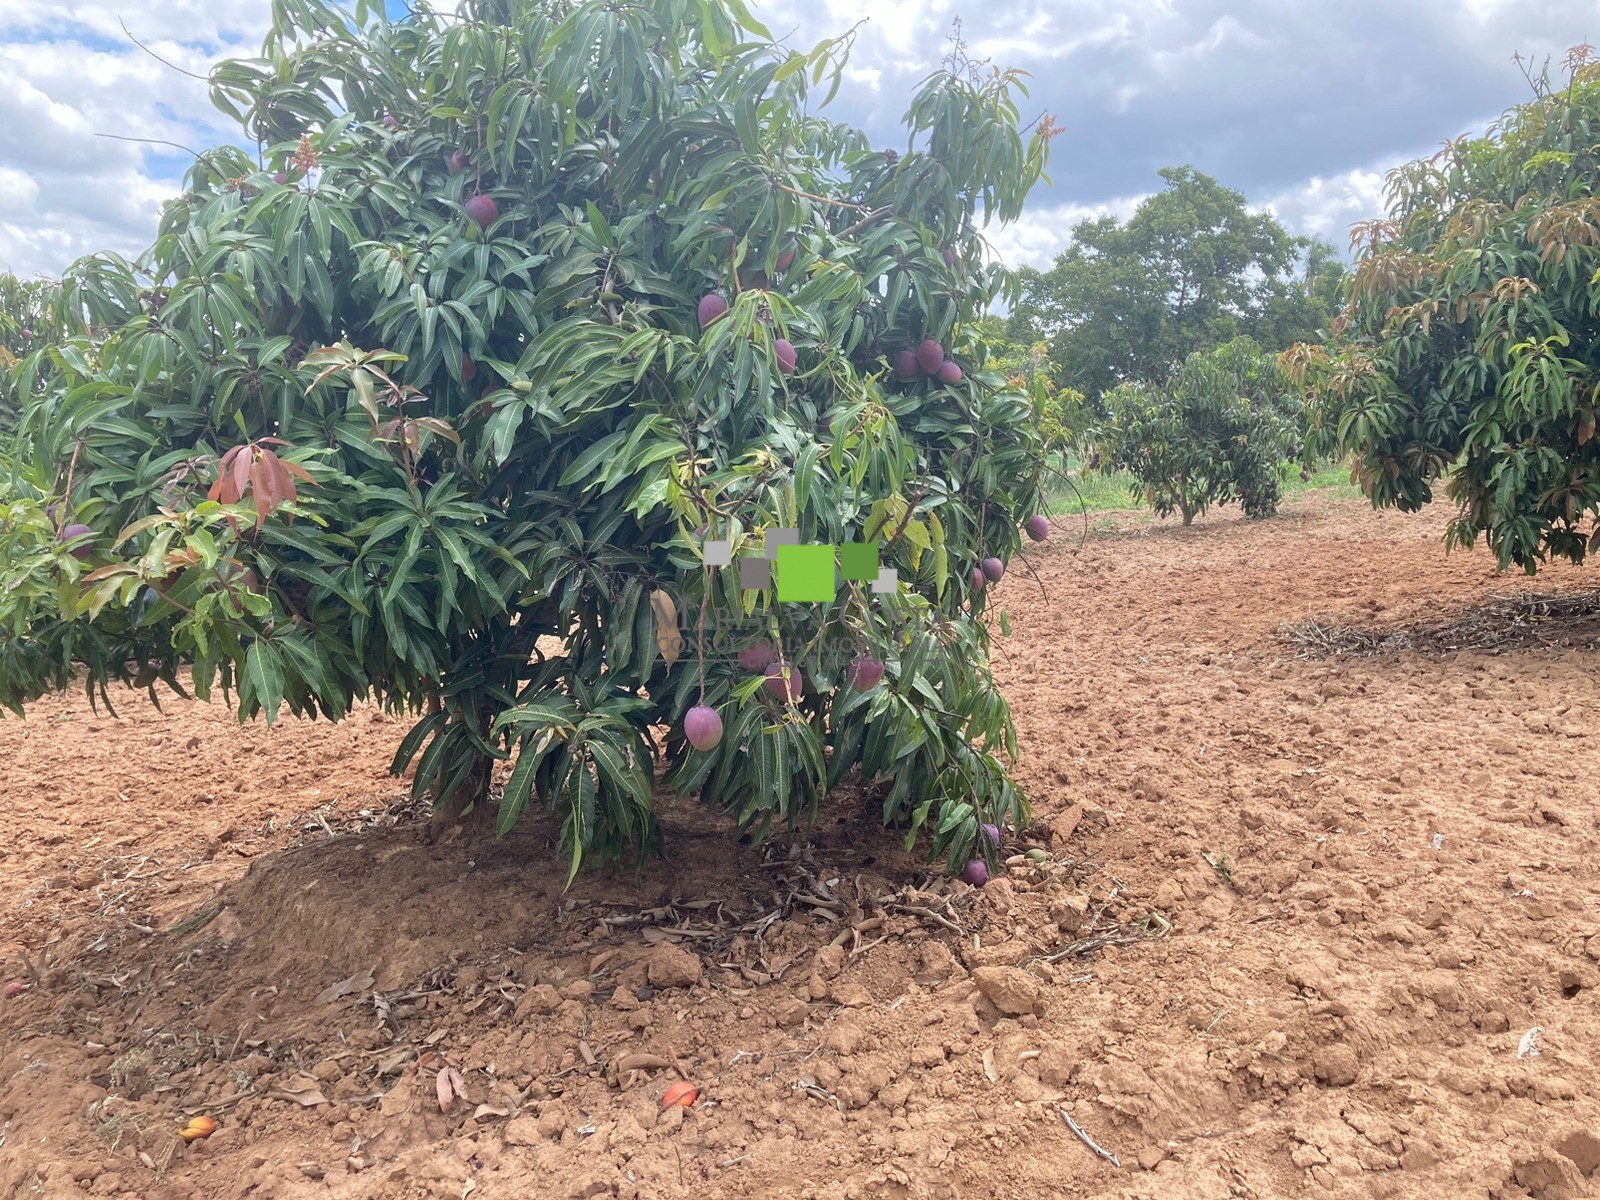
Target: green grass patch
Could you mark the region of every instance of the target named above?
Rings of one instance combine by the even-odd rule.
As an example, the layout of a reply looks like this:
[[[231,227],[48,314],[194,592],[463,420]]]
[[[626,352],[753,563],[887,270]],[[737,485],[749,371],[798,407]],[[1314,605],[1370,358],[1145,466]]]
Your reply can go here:
[[[1080,516],[1086,513],[1135,511],[1145,507],[1142,493],[1131,473],[1120,471],[1108,473],[1086,469],[1077,455],[1071,455],[1063,462],[1056,462],[1045,493],[1050,516]],[[1362,493],[1349,482],[1349,466],[1339,461],[1319,467],[1308,480],[1302,480],[1296,470],[1284,482],[1285,500],[1313,492],[1328,493],[1337,498],[1356,498]]]
[[[1362,495],[1359,489],[1350,483],[1350,469],[1347,463],[1336,462],[1323,465],[1312,473],[1310,480],[1302,481],[1298,473],[1292,474],[1284,486],[1285,496],[1292,496],[1314,491],[1329,491],[1342,498],[1353,498]]]
[[[1089,512],[1128,511],[1144,507],[1134,476],[1126,472],[1107,473],[1083,470],[1075,464],[1065,471],[1066,478],[1053,474],[1047,492],[1047,503],[1051,516],[1074,516]]]

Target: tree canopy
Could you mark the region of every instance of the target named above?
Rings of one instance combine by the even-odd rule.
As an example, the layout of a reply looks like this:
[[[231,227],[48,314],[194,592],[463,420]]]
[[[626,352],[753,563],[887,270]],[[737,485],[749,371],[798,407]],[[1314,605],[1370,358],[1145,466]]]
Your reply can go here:
[[[806,818],[825,791],[855,771],[883,814],[956,864],[989,848],[979,822],[1018,823],[1027,809],[1006,774],[1016,732],[987,668],[983,558],[1008,559],[1040,497],[1041,447],[1026,400],[989,369],[972,324],[1007,283],[985,253],[980,220],[1013,220],[1045,164],[1050,130],[1020,127],[1018,75],[953,65],[917,88],[899,147],[880,148],[806,102],[813,86],[840,87],[848,38],[796,53],[778,47],[738,0],[470,0],[457,12],[387,20],[381,4],[278,0],[262,56],[218,65],[211,90],[259,151],[224,147],[200,157],[149,251],[135,261],[97,254],[68,271],[60,303],[91,327],[25,359],[19,463],[0,542],[0,699],[14,708],[79,676],[108,703],[108,682],[176,688],[226,689],[244,719],[281,710],[339,719],[362,697],[419,718],[395,757],[422,792],[511,824],[535,801],[552,807],[569,867],[655,845],[654,768],[756,831]],[[878,545],[887,591],[850,577],[813,603],[786,602],[740,568],[786,529],[806,545]],[[695,750],[683,735],[686,710],[713,706],[726,724],[720,744]],[[878,687],[850,687],[863,657],[888,668]],[[891,357],[916,350],[934,373],[891,371]],[[489,785],[495,761],[511,764],[502,796]]]
[[[1271,352],[1318,337],[1337,310],[1342,265],[1331,247],[1291,235],[1271,213],[1251,212],[1242,195],[1189,166],[1162,169],[1165,187],[1142,202],[1126,223],[1111,215],[1082,221],[1072,229],[1072,243],[1047,271],[1020,270],[1021,299],[1013,311],[1010,336],[1018,344],[1047,341],[1057,383],[1081,391],[1093,401],[1120,382],[1162,383],[1174,365],[1192,354],[1249,335]]]
[[[1302,452],[1302,402],[1298,390],[1279,370],[1273,357],[1248,338],[1239,338],[1209,351],[1197,352],[1173,369],[1170,378],[1157,388],[1141,383],[1122,383],[1104,396],[1107,419],[1090,433],[1100,454],[1101,470],[1129,470],[1143,488],[1147,500],[1161,517],[1178,511],[1185,527],[1211,507],[1237,500],[1248,517],[1264,517],[1275,513],[1282,494],[1281,479],[1290,461]]]
[[[1439,153],[1390,172],[1388,217],[1357,228],[1362,247],[1349,300],[1328,347],[1296,346],[1283,360],[1313,392],[1319,425],[1353,454],[1357,479],[1374,504],[1413,512],[1432,500],[1438,482],[1460,508],[1446,535],[1450,546],[1470,547],[1483,535],[1502,567],[1515,563],[1531,574],[1550,556],[1580,562],[1600,545],[1600,438],[1595,437],[1600,395],[1600,160],[1600,68],[1583,46],[1568,56],[1569,81],[1557,88],[1542,80],[1537,97],[1510,110],[1481,137],[1449,142]]]

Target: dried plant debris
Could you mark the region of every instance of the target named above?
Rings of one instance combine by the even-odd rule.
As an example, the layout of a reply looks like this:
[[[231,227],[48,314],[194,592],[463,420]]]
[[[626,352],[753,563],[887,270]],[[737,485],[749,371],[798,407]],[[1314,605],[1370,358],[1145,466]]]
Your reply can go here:
[[[1495,595],[1444,620],[1420,622],[1409,626],[1364,626],[1348,624],[1337,616],[1320,616],[1284,625],[1282,634],[1302,658],[1365,657],[1409,651],[1426,655],[1442,655],[1465,650],[1495,654],[1538,649],[1600,650],[1600,589],[1566,593],[1529,592]]]

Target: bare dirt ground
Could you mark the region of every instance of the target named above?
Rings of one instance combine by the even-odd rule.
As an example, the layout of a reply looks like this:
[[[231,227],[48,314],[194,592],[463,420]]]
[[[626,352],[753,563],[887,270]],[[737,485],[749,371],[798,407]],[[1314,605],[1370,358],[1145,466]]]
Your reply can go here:
[[[1017,710],[1036,822],[1006,848],[1049,852],[979,892],[934,876],[889,835],[859,832],[860,800],[837,800],[810,839],[737,847],[693,803],[663,800],[670,855],[642,873],[592,874],[564,894],[537,822],[503,843],[427,842],[385,769],[403,726],[370,712],[340,726],[237,727],[225,711],[172,700],[163,716],[133,695],[113,720],[74,695],[1,723],[0,965],[28,991],[0,1002],[0,1196],[309,1197],[1163,1197],[1579,1197],[1600,1187],[1600,782],[1600,628],[1593,620],[1490,615],[1498,653],[1379,635],[1459,619],[1478,637],[1487,600],[1529,588],[1478,555],[1443,555],[1443,511],[1408,518],[1310,494],[1270,523],[1215,516],[1186,532],[1130,515],[1081,545],[1064,525],[1033,560],[1044,592],[1015,564],[1000,593],[1016,624],[999,671]],[[1317,658],[1282,630],[1310,618],[1322,632],[1357,625],[1378,652]],[[1539,591],[1572,593],[1597,584],[1593,569],[1542,572]],[[696,1107],[662,1109],[662,1093],[683,1074],[701,1085]],[[194,1115],[214,1118],[217,1132],[186,1147],[175,1133]]]

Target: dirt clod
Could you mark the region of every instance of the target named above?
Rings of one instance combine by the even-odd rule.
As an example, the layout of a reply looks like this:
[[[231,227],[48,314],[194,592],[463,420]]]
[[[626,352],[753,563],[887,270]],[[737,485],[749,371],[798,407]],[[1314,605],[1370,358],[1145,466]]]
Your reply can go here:
[[[1588,1177],[1600,1170],[1600,1137],[1586,1130],[1578,1130],[1557,1141],[1555,1148],[1564,1156],[1573,1161],[1581,1173]]]
[[[648,960],[648,978],[651,984],[658,988],[679,988],[692,987],[700,982],[703,968],[699,958],[676,945],[662,943],[651,951]]]
[[[1023,1015],[1038,1012],[1041,1002],[1041,989],[1038,979],[1015,967],[979,967],[973,973],[973,980],[979,990],[1001,1013],[1009,1015]]]
[[[1316,1079],[1332,1086],[1343,1087],[1355,1083],[1359,1072],[1359,1061],[1356,1053],[1348,1044],[1337,1043],[1319,1048],[1313,1056],[1313,1070]]]
[[[544,1140],[540,1132],[537,1117],[529,1115],[521,1115],[506,1123],[503,1136],[507,1144],[515,1146],[536,1146]]]
[[[1517,1184],[1538,1200],[1575,1200],[1589,1193],[1581,1174],[1572,1160],[1556,1152],[1518,1160],[1513,1167],[1513,1177]]]
[[[546,1015],[556,1012],[563,1002],[560,994],[554,986],[547,984],[540,984],[528,989],[517,1003],[516,1013],[519,1020],[525,1020],[535,1016]]]

